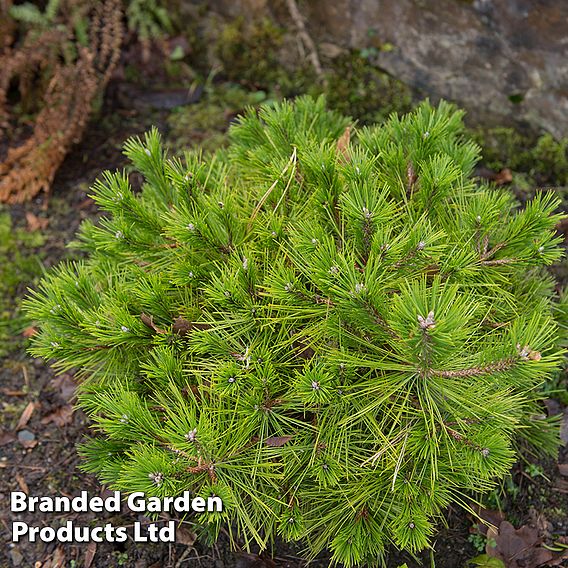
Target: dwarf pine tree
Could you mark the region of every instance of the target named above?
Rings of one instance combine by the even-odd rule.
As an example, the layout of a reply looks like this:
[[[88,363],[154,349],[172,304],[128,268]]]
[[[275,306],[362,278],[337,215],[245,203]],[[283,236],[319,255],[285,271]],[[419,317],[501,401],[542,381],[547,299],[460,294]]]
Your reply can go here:
[[[436,109],[426,102],[402,119],[394,115],[382,126],[354,130],[347,118],[325,110],[325,100],[301,99],[246,113],[230,130],[230,148],[209,157],[187,152],[183,159],[167,157],[156,131],[126,143],[125,153],[145,179],[140,193],[132,190],[125,172],[105,173],[93,188],[93,197],[106,214],[97,224],[83,223],[77,245],[87,253],[84,261],[65,263],[48,275],[26,302],[30,315],[40,323],[31,353],[52,360],[59,371],[73,370],[84,379],[79,403],[91,415],[97,436],[81,448],[86,468],[113,488],[169,497],[190,489],[195,495],[223,497],[224,512],[202,514],[196,520],[213,539],[223,525],[246,546],[267,546],[275,536],[305,543],[309,557],[326,548],[345,566],[380,563],[388,544],[414,552],[428,546],[435,522],[451,502],[469,507],[473,493],[486,491],[509,471],[520,444],[548,454],[557,449],[556,421],[544,417],[539,387],[559,366],[562,355],[554,313],[553,282],[543,268],[560,258],[555,197],[541,193],[520,209],[509,191],[488,186],[471,176],[480,149],[465,137],[460,113],[443,101]]]

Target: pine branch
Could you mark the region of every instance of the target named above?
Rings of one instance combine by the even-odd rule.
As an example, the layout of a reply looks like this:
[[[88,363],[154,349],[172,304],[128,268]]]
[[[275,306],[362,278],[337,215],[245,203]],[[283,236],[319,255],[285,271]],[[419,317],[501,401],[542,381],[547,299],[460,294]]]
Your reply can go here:
[[[443,378],[463,378],[480,376],[488,374],[503,372],[510,370],[518,363],[518,359],[511,357],[502,360],[489,363],[481,366],[477,366],[465,369],[453,370],[427,370],[424,374],[426,377],[431,376],[437,376]]]

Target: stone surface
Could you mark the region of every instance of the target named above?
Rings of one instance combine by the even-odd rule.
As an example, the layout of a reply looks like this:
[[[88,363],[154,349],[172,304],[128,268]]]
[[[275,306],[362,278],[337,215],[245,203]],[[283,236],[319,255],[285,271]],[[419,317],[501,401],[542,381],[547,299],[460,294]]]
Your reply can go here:
[[[19,441],[23,443],[27,442],[31,442],[35,440],[35,436],[34,433],[28,430],[24,429],[24,430],[19,431],[17,436]]]
[[[375,46],[373,61],[380,67],[435,100],[441,97],[454,101],[469,111],[471,119],[488,124],[527,125],[533,130],[547,130],[557,137],[568,136],[568,0],[333,0],[297,0],[300,10],[306,17],[308,29],[317,43],[333,43],[339,46],[362,49]],[[260,0],[216,0],[217,7],[227,15],[244,14],[248,17],[271,15],[280,19],[285,11],[284,1],[268,2]],[[389,44],[389,50],[380,50],[380,44]],[[290,27],[290,20],[281,22]]]

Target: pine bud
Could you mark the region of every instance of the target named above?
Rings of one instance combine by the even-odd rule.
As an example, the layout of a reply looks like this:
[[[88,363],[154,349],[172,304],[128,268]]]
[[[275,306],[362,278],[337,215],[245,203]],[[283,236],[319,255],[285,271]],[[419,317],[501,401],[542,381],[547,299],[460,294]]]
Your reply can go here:
[[[365,291],[365,285],[362,283],[357,283],[355,286],[354,291],[354,295],[358,295]]]
[[[419,314],[417,318],[420,326],[423,330],[434,329],[436,324],[434,317],[434,312],[430,311],[427,316],[426,318],[425,318],[420,315]]]
[[[159,486],[162,484],[164,477],[163,473],[159,472],[153,472],[155,473],[150,473],[148,476],[150,480],[155,484],[153,485]]]

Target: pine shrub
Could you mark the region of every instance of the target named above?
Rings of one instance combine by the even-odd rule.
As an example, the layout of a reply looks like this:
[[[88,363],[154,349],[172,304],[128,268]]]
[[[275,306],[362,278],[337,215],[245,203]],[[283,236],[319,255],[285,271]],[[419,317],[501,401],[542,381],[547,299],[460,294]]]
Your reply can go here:
[[[80,449],[87,469],[113,488],[169,497],[190,489],[195,495],[221,495],[225,510],[196,516],[204,534],[214,539],[223,525],[245,546],[268,546],[275,537],[303,542],[310,558],[327,548],[335,560],[349,566],[379,563],[390,545],[414,552],[428,546],[437,521],[452,502],[471,508],[471,495],[491,489],[510,469],[521,446],[549,454],[557,448],[557,421],[543,417],[541,386],[559,367],[562,356],[554,314],[554,283],[543,268],[560,258],[555,197],[542,193],[520,210],[510,192],[484,185],[471,176],[480,149],[465,137],[460,113],[444,101],[434,108],[427,101],[405,117],[392,116],[384,125],[354,130],[348,118],[326,110],[324,99],[302,98],[247,113],[230,129],[230,147],[208,157],[190,151],[181,159],[167,157],[156,130],[125,144],[125,153],[146,180],[140,192],[133,192],[125,172],[105,173],[93,188],[93,197],[106,214],[98,224],[83,223],[76,245],[86,253],[85,260],[63,264],[48,275],[27,301],[28,313],[40,323],[31,353],[54,361],[57,371],[73,370],[84,379],[79,404],[90,414],[97,435]]]

